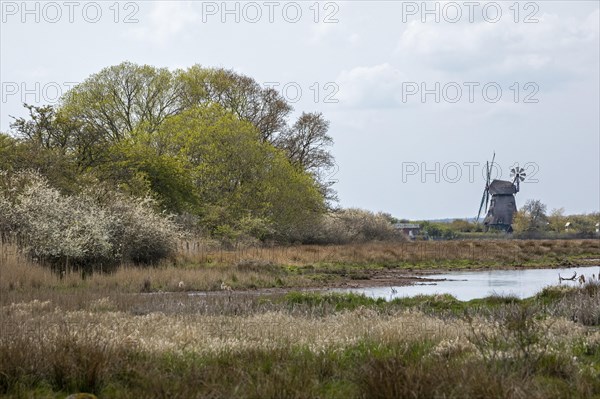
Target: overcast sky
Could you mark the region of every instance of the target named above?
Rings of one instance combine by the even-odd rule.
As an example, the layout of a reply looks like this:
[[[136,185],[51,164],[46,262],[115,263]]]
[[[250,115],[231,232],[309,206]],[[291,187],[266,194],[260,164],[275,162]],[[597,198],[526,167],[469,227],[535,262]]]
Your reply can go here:
[[[340,2],[149,2],[41,2],[1,1],[0,76],[2,91],[0,130],[7,131],[12,116],[23,116],[22,102],[33,104],[55,103],[59,94],[104,67],[128,61],[173,69],[189,67],[194,64],[230,68],[253,77],[262,84],[276,86],[294,104],[294,117],[303,111],[321,111],[331,123],[330,132],[335,141],[333,149],[338,167],[335,177],[341,205],[389,212],[398,217],[416,219],[476,216],[484,184],[483,169],[496,151],[495,175],[509,179],[509,168],[517,163],[526,168],[529,175],[516,199],[519,207],[529,198],[540,199],[549,209],[564,207],[567,213],[597,212],[600,207],[600,80],[599,5],[598,1],[476,2],[428,2],[424,8],[422,2],[362,1]]]

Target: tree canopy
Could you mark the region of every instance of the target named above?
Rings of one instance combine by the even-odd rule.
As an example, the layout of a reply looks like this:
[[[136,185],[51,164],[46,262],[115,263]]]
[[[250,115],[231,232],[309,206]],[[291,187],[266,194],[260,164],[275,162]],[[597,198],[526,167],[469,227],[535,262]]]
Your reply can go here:
[[[75,192],[96,179],[113,184],[135,196],[153,195],[167,211],[195,216],[201,229],[211,235],[226,236],[247,233],[261,239],[274,238],[294,240],[326,210],[326,198],[331,186],[322,179],[322,171],[335,165],[328,148],[334,143],[328,134],[329,122],[319,113],[303,113],[294,124],[288,120],[292,107],[276,90],[263,87],[250,77],[222,68],[206,68],[196,65],[184,70],[172,70],[126,62],[101,70],[67,92],[56,106],[26,106],[29,112],[28,118],[16,118],[11,125],[13,135],[0,135],[0,153],[11,153],[2,159],[1,169],[24,169],[32,167],[44,175],[50,183],[64,192]]]

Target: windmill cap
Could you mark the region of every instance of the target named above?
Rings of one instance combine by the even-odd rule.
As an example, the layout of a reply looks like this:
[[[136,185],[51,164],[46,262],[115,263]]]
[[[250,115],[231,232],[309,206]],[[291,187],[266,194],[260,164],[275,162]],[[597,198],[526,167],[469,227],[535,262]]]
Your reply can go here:
[[[497,180],[493,180],[489,187],[489,191],[491,195],[504,194],[514,194],[517,192],[515,187],[513,183],[509,181]]]

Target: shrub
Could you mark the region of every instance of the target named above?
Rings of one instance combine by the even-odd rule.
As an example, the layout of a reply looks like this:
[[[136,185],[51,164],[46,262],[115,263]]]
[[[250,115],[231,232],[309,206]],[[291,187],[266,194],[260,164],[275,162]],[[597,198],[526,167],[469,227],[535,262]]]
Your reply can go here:
[[[20,172],[13,175],[5,173],[0,174],[0,229],[4,237],[13,234],[17,236],[20,249],[32,258],[61,268],[69,266],[90,268],[96,266],[111,265],[123,261],[142,263],[155,262],[168,256],[175,250],[178,231],[175,224],[166,216],[155,213],[153,200],[132,198],[108,190],[98,189],[88,191],[75,195],[64,195],[50,186],[45,179],[35,172]]]
[[[396,230],[390,220],[385,214],[379,213],[374,213],[366,210],[351,208],[331,212],[323,217],[320,223],[315,226],[315,231],[309,241],[322,244],[338,244],[355,243],[379,240],[380,241],[399,239],[403,238],[402,234]]]
[[[590,281],[581,287],[572,289],[558,302],[553,310],[555,314],[563,316],[578,323],[588,326],[600,326],[600,283],[597,281]]]
[[[13,206],[5,197],[0,194],[0,233],[2,242],[6,241],[8,234],[16,229],[16,223]]]
[[[156,205],[156,201],[149,197],[143,198],[132,198],[113,192],[108,196],[112,199],[105,206],[109,213],[114,216],[114,223],[112,227],[114,247],[117,251],[117,256],[121,259],[138,263],[149,264],[168,257],[176,251],[176,242],[179,232],[176,226],[168,216],[156,213],[153,209]]]

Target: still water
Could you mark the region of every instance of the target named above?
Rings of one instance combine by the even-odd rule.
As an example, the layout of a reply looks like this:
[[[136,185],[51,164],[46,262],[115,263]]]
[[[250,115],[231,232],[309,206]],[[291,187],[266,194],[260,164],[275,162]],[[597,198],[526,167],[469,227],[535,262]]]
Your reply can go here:
[[[445,281],[428,282],[410,286],[345,289],[334,290],[338,292],[349,292],[360,293],[370,297],[392,299],[399,297],[409,297],[421,294],[428,295],[449,293],[460,300],[466,301],[477,298],[482,298],[493,294],[508,295],[515,295],[521,298],[531,297],[548,285],[556,285],[560,282],[558,278],[559,272],[562,277],[571,277],[575,271],[578,276],[583,274],[588,281],[594,274],[598,279],[599,265],[589,267],[577,267],[562,269],[497,270],[483,271],[459,271],[426,276],[432,279],[445,279]],[[576,281],[562,281],[563,285],[575,286],[580,284]]]

